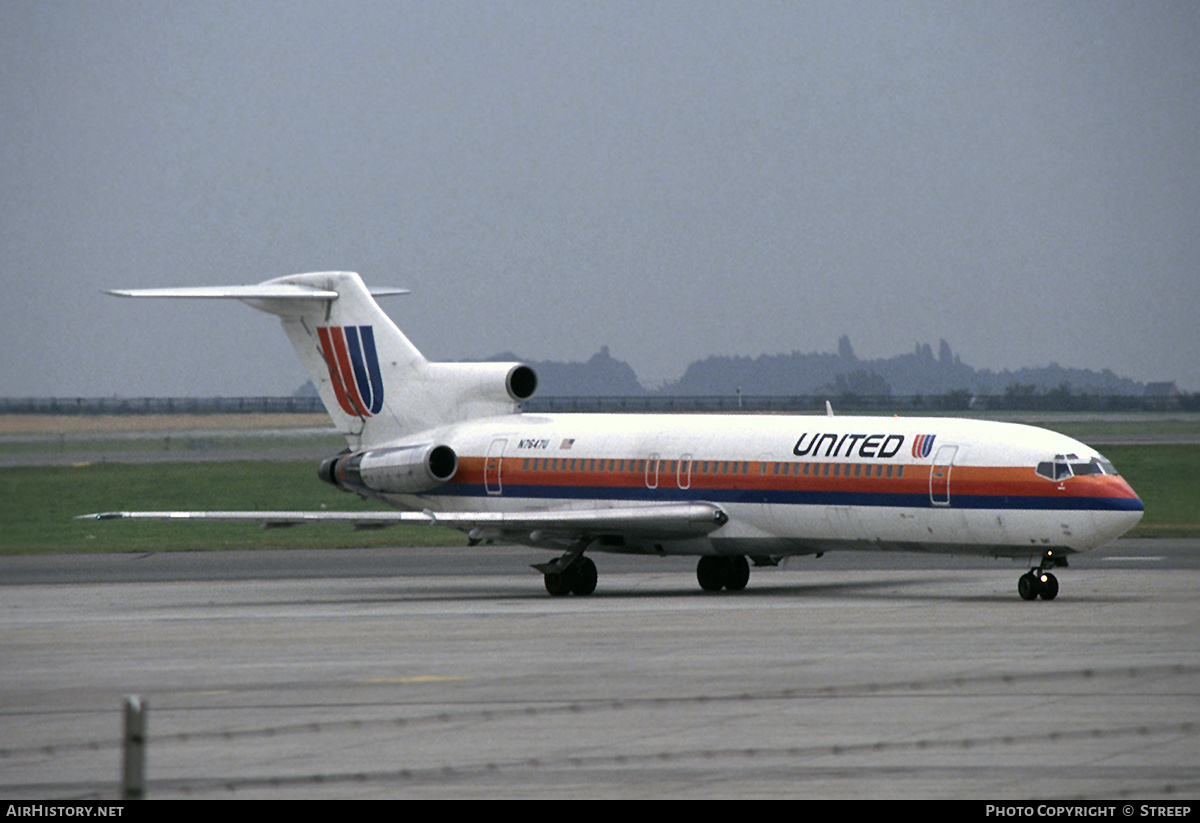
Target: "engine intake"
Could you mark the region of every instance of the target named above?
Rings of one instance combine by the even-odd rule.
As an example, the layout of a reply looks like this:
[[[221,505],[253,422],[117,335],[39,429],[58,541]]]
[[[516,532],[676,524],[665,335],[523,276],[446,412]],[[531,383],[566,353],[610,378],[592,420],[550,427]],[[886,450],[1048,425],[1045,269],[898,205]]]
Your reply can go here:
[[[521,364],[511,368],[506,377],[506,388],[510,397],[517,401],[523,401],[532,397],[536,390],[538,382],[536,372],[529,366]]]

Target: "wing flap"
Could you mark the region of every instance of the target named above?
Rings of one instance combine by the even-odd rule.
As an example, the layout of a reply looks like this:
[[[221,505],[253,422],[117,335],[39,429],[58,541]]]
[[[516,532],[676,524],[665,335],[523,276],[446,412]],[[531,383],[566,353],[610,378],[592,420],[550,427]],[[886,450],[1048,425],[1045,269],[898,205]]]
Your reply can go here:
[[[459,529],[480,529],[505,534],[513,534],[537,531],[554,534],[591,535],[618,534],[669,539],[702,536],[719,528],[728,521],[727,515],[717,506],[707,503],[683,503],[601,509],[509,512],[435,513],[430,515],[435,523]]]

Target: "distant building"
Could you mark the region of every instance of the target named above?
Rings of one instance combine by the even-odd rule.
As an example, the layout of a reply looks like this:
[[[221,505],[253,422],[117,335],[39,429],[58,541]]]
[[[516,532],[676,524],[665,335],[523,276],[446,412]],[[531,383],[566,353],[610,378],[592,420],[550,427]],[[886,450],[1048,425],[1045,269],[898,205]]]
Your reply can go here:
[[[1181,393],[1173,381],[1166,381],[1162,382],[1150,382],[1145,385],[1144,397],[1167,398],[1172,398],[1179,397]]]

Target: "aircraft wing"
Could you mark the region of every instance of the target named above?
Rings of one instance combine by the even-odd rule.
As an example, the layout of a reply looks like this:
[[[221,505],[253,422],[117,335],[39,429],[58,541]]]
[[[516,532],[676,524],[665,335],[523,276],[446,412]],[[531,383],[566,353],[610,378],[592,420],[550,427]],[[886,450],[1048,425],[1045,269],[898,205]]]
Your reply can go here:
[[[342,523],[357,529],[375,529],[401,523],[442,526],[465,531],[476,539],[494,539],[506,536],[528,539],[536,534],[547,537],[580,537],[612,534],[631,535],[647,538],[677,539],[702,536],[724,525],[729,517],[717,506],[706,502],[577,510],[543,510],[512,512],[467,512],[397,511],[370,512],[328,511],[116,511],[81,515],[75,519],[181,520],[261,523],[264,528],[276,528],[320,522]]]

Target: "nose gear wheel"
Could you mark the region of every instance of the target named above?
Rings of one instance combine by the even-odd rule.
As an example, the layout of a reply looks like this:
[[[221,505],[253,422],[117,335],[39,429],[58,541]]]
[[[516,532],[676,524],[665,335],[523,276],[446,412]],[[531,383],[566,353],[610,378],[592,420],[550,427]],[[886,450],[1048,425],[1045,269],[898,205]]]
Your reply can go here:
[[[1024,601],[1031,601],[1040,597],[1045,601],[1053,600],[1059,592],[1059,585],[1056,577],[1048,569],[1067,565],[1066,558],[1058,556],[1048,550],[1042,557],[1038,567],[1021,576],[1018,581],[1018,594]]]

